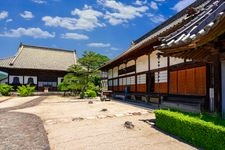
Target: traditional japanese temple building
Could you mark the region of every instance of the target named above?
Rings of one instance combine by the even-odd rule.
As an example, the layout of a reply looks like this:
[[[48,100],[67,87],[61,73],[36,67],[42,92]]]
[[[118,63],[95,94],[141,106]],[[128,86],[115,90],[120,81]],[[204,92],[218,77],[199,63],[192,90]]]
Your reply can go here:
[[[225,0],[198,0],[154,29],[137,40],[133,42],[130,48],[125,52],[111,61],[102,66],[101,70],[108,73],[108,89],[113,91],[115,97],[125,97],[129,99],[141,100],[153,103],[160,103],[162,106],[185,109],[189,111],[215,111],[220,112],[225,109],[222,105],[225,106],[225,95],[223,91],[225,90],[225,52],[225,13]]]
[[[64,76],[67,72],[68,67],[76,63],[77,62],[76,57],[76,52],[67,50],[52,48],[43,47],[20,44],[18,51],[16,55],[5,59],[0,59],[0,71],[6,72],[8,74],[8,78],[3,81],[15,87],[22,85],[31,84],[36,86],[37,90],[43,91],[45,87],[48,87],[50,91],[57,91],[57,86],[62,80]]]

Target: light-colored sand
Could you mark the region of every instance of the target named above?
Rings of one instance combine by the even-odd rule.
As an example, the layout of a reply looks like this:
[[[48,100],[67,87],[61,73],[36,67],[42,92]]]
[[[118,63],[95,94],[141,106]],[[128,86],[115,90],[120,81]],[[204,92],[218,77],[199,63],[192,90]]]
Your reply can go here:
[[[145,119],[154,119],[154,115],[150,109],[146,109],[114,101],[108,102],[101,102],[99,99],[93,100],[94,104],[88,104],[88,100],[82,100],[71,98],[67,98],[56,96],[50,96],[36,106],[13,111],[35,114],[39,116],[44,122],[45,129],[48,133],[48,137],[51,149],[56,150],[84,150],[88,149],[99,150],[111,149],[122,150],[129,150],[170,149],[196,149],[191,146],[175,139],[157,130],[150,125],[140,120]],[[134,129],[128,129],[123,126],[125,121],[131,121],[135,125]],[[19,98],[15,98],[14,102],[20,104]],[[100,111],[104,108],[109,110],[105,112]]]
[[[9,99],[11,97],[4,96],[0,96],[0,103]]]

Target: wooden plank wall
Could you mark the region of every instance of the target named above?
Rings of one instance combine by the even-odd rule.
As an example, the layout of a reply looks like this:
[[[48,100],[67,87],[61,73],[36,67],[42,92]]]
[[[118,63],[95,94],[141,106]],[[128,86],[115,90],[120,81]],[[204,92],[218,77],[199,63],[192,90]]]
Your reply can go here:
[[[182,70],[174,71],[170,72],[170,78],[169,93],[172,94],[192,95],[201,96],[205,96],[206,94],[206,67],[204,66],[202,67],[200,67]]]

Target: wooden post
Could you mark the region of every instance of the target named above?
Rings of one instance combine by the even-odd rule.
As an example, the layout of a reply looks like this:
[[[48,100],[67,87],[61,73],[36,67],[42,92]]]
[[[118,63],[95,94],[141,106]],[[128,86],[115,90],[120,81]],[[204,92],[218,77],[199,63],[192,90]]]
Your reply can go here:
[[[135,93],[137,93],[137,66],[136,62],[137,58],[135,58],[135,68],[136,66],[135,73]]]
[[[169,94],[170,82],[170,57],[167,57],[167,96]]]
[[[210,51],[212,55],[213,60],[213,64],[211,66],[210,76],[211,76],[210,93],[210,104],[211,111],[220,112],[221,112],[221,71],[220,58],[219,49],[214,48],[216,47],[211,47]],[[214,110],[212,110],[211,106],[213,103]],[[213,100],[212,102],[212,95],[214,95]]]
[[[221,100],[221,73],[220,68],[221,68],[219,59],[219,55],[216,55],[216,59],[214,63],[214,96],[215,110],[216,112],[220,112],[221,110],[221,104],[220,106]]]

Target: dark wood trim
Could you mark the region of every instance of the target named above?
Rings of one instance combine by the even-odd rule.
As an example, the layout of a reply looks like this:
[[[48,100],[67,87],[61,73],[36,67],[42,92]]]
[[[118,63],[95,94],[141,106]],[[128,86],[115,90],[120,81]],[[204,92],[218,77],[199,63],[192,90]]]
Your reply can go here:
[[[221,112],[221,106],[220,108],[221,104],[220,106],[221,100],[221,91],[220,93],[221,89],[221,65],[219,59],[219,55],[216,55],[216,61],[214,63],[214,91],[215,97],[214,95],[215,105],[215,111],[217,112]]]
[[[167,94],[169,94],[170,82],[170,57],[167,57],[167,84],[168,82],[167,87]]]
[[[135,92],[137,92],[137,66],[136,61],[137,63],[137,58],[135,58],[135,69],[136,67],[135,72]]]
[[[167,70],[167,67],[162,67],[162,68],[150,70],[151,73],[156,72],[164,71]]]

